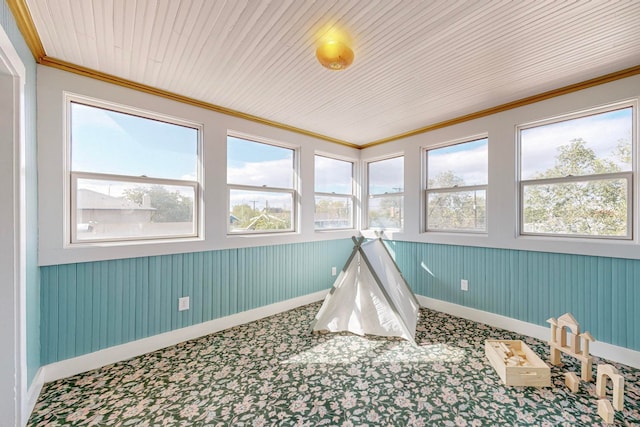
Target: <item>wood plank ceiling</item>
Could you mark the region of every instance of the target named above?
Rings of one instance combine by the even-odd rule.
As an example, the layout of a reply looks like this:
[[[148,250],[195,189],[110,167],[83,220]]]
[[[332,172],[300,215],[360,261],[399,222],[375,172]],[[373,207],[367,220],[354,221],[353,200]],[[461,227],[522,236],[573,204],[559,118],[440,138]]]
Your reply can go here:
[[[25,0],[47,56],[194,99],[358,145],[366,145],[444,121],[640,65],[640,1],[447,0]],[[345,30],[353,40],[355,61],[348,70],[336,72],[322,68],[315,58],[315,42],[331,26]]]

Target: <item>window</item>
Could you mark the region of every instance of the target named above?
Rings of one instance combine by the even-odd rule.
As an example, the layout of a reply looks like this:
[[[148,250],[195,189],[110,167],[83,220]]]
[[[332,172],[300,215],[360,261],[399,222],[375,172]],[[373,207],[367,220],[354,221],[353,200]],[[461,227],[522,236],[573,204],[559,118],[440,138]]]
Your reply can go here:
[[[633,106],[627,105],[580,114],[566,119],[558,119],[519,127],[520,151],[520,166],[521,234],[632,239],[632,215],[633,135]]]
[[[295,230],[294,222],[296,201],[295,184],[296,169],[295,164],[295,150],[233,136],[227,136],[227,177],[229,216],[228,232],[233,234],[252,233],[286,232]]]
[[[486,208],[488,173],[488,138],[484,138],[426,151],[427,178],[425,199],[426,203],[426,231],[447,231],[486,232]]]
[[[353,228],[354,213],[353,208],[354,204],[353,187],[353,166],[352,162],[316,155],[315,160],[315,230],[330,229],[348,229]]]
[[[199,130],[196,125],[173,122],[150,115],[146,117],[123,108],[118,112],[111,106],[70,98],[70,138],[71,222],[70,243],[192,237],[198,236],[199,165]]]
[[[368,163],[368,228],[393,229],[402,229],[403,225],[404,171],[404,157],[401,156]]]

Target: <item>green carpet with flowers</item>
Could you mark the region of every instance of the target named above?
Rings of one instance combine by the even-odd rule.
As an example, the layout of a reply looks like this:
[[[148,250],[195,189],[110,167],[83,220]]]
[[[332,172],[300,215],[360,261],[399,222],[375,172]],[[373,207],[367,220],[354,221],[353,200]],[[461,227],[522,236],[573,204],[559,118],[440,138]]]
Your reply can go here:
[[[93,425],[144,426],[269,426],[273,425],[404,426],[587,426],[604,424],[597,414],[597,399],[595,395],[595,368],[600,359],[594,361],[594,382],[581,382],[577,394],[564,386],[564,371],[580,372],[579,364],[563,356],[564,367],[551,367],[552,387],[542,388],[504,386],[484,355],[484,340],[489,339],[522,339],[546,362],[549,358],[549,348],[541,341],[423,308],[416,334],[417,347],[403,340],[342,334],[311,334],[309,327],[321,303],[310,305],[45,385],[29,421],[29,426]],[[615,425],[640,425],[640,376],[638,370],[613,363],[625,378],[624,410],[615,413]]]

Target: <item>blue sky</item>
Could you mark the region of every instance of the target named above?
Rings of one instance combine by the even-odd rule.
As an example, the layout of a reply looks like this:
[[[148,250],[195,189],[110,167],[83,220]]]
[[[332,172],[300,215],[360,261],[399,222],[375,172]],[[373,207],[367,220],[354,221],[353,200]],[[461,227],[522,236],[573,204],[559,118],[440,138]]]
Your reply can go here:
[[[560,146],[570,144],[571,140],[581,138],[587,142],[586,147],[592,149],[599,158],[607,158],[614,161],[624,170],[631,170],[631,164],[622,164],[612,154],[615,150],[619,140],[625,140],[630,147],[632,139],[633,120],[632,107],[608,112],[526,129],[521,132],[522,172],[522,178],[527,179],[554,166],[556,155]]]
[[[429,180],[434,180],[441,174],[448,171],[452,172],[457,176],[463,179],[465,185],[486,185],[488,180],[488,138],[480,139],[430,150],[427,153],[427,172]]]
[[[380,194],[398,192],[404,191],[404,156],[397,157],[368,163],[368,168],[369,180],[368,184],[370,194]]]
[[[197,160],[198,138],[196,129],[143,118],[93,107],[73,102],[72,107],[72,146],[71,159],[73,171],[84,171],[122,175],[139,176],[143,175],[159,178],[196,180],[197,176]]]
[[[110,111],[73,102],[72,107],[72,170],[124,175],[196,180],[197,175],[197,159],[198,137],[196,129]],[[621,138],[631,142],[632,124],[632,108],[626,108],[609,112],[522,130],[523,179],[552,167],[557,148],[576,138],[583,138],[599,156],[608,158]],[[291,188],[294,180],[294,150],[230,137],[227,144],[228,156],[227,178],[229,182],[236,184]],[[464,178],[467,185],[486,184],[487,168],[487,139],[430,150],[428,156],[428,177],[432,178],[449,169]],[[394,192],[403,187],[403,163],[401,157],[369,163],[370,177],[369,186],[372,193]],[[350,163],[317,157],[316,164],[317,191],[343,193],[350,193],[348,181]],[[631,165],[620,165],[626,170]]]

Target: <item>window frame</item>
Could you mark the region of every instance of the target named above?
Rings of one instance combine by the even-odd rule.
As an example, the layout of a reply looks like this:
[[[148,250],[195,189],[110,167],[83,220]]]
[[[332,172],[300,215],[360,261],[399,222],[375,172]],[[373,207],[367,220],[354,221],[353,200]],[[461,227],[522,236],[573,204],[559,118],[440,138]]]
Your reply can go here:
[[[538,237],[546,239],[560,238],[626,242],[635,240],[636,230],[636,223],[635,218],[637,210],[637,203],[635,199],[637,176],[637,136],[638,105],[636,100],[629,100],[577,111],[532,122],[516,125],[517,157],[516,161],[517,169],[517,196],[518,222],[517,228],[519,237]],[[536,179],[522,179],[522,131],[528,129],[554,124],[624,109],[632,108],[631,155],[631,170],[610,173],[560,177]],[[614,179],[624,179],[627,184],[626,192],[627,196],[627,211],[626,215],[627,233],[623,236],[556,233],[528,232],[524,230],[524,195],[525,187],[530,186],[582,182],[586,183]]]
[[[373,199],[388,197],[401,197],[402,199],[401,227],[397,228],[390,228],[384,230],[397,231],[403,231],[405,227],[404,216],[405,192],[406,183],[404,173],[403,175],[403,190],[398,192],[388,192],[371,194],[370,189],[370,183],[371,181],[370,164],[398,158],[403,158],[403,173],[404,171],[405,157],[405,153],[396,153],[383,157],[367,160],[365,169],[366,177],[366,205],[364,211],[364,219],[366,226],[365,230],[380,230],[383,228],[377,227],[372,227],[370,223],[370,201]]]
[[[203,145],[203,124],[143,109],[72,93],[64,91],[64,108],[65,124],[64,135],[65,173],[66,189],[63,195],[64,213],[64,230],[65,242],[64,247],[98,246],[104,244],[143,244],[149,242],[165,242],[199,240],[203,238],[204,223],[203,200],[204,195],[202,183],[204,176],[202,165],[204,160]],[[197,132],[196,151],[196,181],[140,176],[111,174],[83,171],[73,171],[72,166],[72,107],[73,103],[145,119],[193,129]],[[77,240],[77,179],[109,180],[127,182],[138,182],[142,184],[163,184],[190,187],[194,187],[193,216],[193,233],[187,234],[148,236],[134,236],[119,238],[107,238],[84,240]]]
[[[254,186],[243,184],[230,184],[227,175],[226,182],[226,233],[227,237],[237,236],[258,235],[289,234],[298,232],[299,226],[298,209],[299,197],[298,188],[299,164],[300,152],[299,147],[293,146],[263,138],[236,132],[228,131],[226,136],[225,143],[228,144],[228,138],[231,137],[255,143],[263,144],[285,149],[291,150],[293,154],[292,165],[292,188],[273,187],[265,185],[258,186]],[[229,219],[231,203],[231,194],[232,190],[291,194],[291,227],[287,229],[259,230],[252,230],[232,231]],[[227,152],[226,169],[228,172],[228,154]]]
[[[424,162],[424,188],[423,193],[424,201],[422,205],[424,208],[424,214],[423,229],[425,233],[452,233],[482,235],[488,235],[489,215],[489,206],[488,202],[489,184],[489,157],[488,153],[489,145],[489,138],[487,134],[483,134],[455,140],[440,144],[424,148],[422,158]],[[478,141],[487,139],[487,184],[467,185],[462,186],[444,187],[430,189],[428,185],[429,180],[428,159],[429,151]],[[455,228],[429,228],[429,217],[428,213],[429,205],[429,194],[456,193],[469,192],[479,190],[485,190],[485,225],[484,230],[465,229]]]
[[[353,160],[342,158],[327,154],[315,152],[314,157],[314,176],[315,178],[316,166],[316,162],[315,164],[316,157],[323,157],[328,159],[350,163],[351,165],[351,193],[319,192],[315,190],[316,183],[314,178],[314,231],[317,232],[332,231],[351,230],[355,229],[356,223],[356,197],[355,193],[356,171],[356,162]],[[342,198],[351,200],[351,225],[346,227],[340,227],[318,228],[315,225],[315,219],[316,197],[331,197]]]

